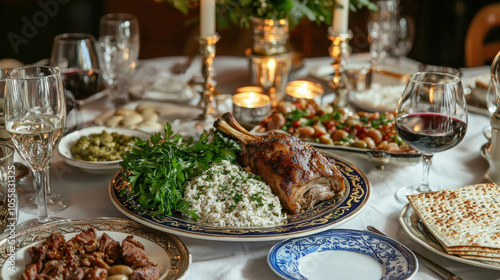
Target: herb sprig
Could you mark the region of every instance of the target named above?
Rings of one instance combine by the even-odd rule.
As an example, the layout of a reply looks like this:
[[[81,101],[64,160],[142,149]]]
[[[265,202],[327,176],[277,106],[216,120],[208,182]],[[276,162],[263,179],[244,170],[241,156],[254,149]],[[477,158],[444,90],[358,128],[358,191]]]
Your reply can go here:
[[[186,213],[197,219],[196,213],[188,210],[189,203],[183,201],[183,195],[185,184],[189,179],[207,169],[212,162],[219,162],[225,159],[236,163],[236,156],[240,148],[235,142],[224,137],[217,131],[211,130],[202,134],[195,144],[193,137],[184,142],[181,135],[174,135],[171,125],[167,122],[164,131],[164,139],[159,132],[151,136],[149,140],[136,139],[135,147],[121,156],[123,160],[120,164],[123,170],[122,174],[130,184],[130,188],[124,189],[121,194],[135,202],[135,209],[142,212],[147,212],[155,216],[171,215],[179,211]]]

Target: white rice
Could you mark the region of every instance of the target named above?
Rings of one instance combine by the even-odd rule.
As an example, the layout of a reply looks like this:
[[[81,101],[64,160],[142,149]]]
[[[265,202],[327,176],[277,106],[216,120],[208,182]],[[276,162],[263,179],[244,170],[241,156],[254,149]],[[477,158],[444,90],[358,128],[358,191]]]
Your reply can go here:
[[[199,218],[199,222],[207,223],[215,226],[244,227],[260,227],[273,226],[282,223],[286,217],[282,213],[282,208],[278,197],[272,193],[271,188],[266,184],[256,178],[256,176],[243,170],[241,167],[231,164],[228,160],[224,160],[220,163],[214,164],[200,176],[197,177],[187,183],[184,193],[184,201],[191,201],[189,210],[195,210]]]

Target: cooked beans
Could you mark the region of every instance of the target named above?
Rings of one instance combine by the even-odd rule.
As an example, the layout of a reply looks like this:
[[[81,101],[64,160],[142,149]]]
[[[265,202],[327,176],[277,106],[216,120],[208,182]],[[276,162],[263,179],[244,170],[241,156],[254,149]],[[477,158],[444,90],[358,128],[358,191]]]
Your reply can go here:
[[[133,269],[130,267],[126,265],[115,265],[108,270],[108,274],[111,275],[130,275],[133,273]]]
[[[134,143],[135,137],[119,134],[115,132],[110,133],[105,130],[102,132],[80,137],[71,149],[72,155],[75,159],[89,161],[105,161],[120,160],[122,153],[130,149],[132,144]]]
[[[109,276],[108,275],[107,280],[127,280],[129,279],[127,275],[120,274],[117,274]]]

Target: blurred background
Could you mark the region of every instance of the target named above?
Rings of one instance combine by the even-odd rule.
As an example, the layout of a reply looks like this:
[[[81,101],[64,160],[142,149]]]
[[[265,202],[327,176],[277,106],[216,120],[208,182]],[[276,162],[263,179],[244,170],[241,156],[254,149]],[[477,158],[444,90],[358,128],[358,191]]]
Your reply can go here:
[[[0,0],[0,17],[3,23],[0,28],[0,58],[14,58],[26,64],[35,62],[49,57],[54,36],[62,33],[77,32],[94,34],[97,38],[100,16],[107,13],[124,12],[136,14],[140,24],[141,43],[140,59],[168,56],[185,55],[196,51],[197,45],[195,40],[198,33],[198,10],[192,10],[186,15],[177,10],[167,3],[159,3],[152,0]],[[464,48],[467,29],[473,17],[481,8],[499,0],[400,0],[400,13],[414,18],[416,26],[415,43],[408,57],[423,63],[456,67],[464,67]],[[327,38],[327,26],[304,20],[290,32],[293,49],[305,57],[328,56],[328,48],[331,42]],[[222,39],[217,43],[217,55],[245,55],[245,50],[251,46],[250,30],[234,27],[226,30],[217,30]],[[349,28],[354,32],[354,38],[350,41],[353,52],[367,52],[369,48],[367,33],[368,10],[360,10],[355,13],[351,12]],[[500,40],[500,30],[495,30],[485,40]]]

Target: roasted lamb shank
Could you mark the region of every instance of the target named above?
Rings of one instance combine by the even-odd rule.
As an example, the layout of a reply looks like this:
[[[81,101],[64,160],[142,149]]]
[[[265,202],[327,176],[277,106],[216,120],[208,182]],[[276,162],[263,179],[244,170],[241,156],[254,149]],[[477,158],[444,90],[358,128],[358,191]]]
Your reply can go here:
[[[239,125],[230,112],[225,114],[214,122],[214,127],[220,131],[232,137],[241,146],[242,151],[238,158],[239,163],[244,167],[248,167],[252,173],[261,176],[264,182],[268,184],[279,198],[283,207],[293,214],[297,214],[313,207],[316,202],[326,200],[345,191],[344,177],[335,166],[333,159],[325,156],[316,149],[297,138],[288,134],[271,134],[260,137],[252,134]]]

